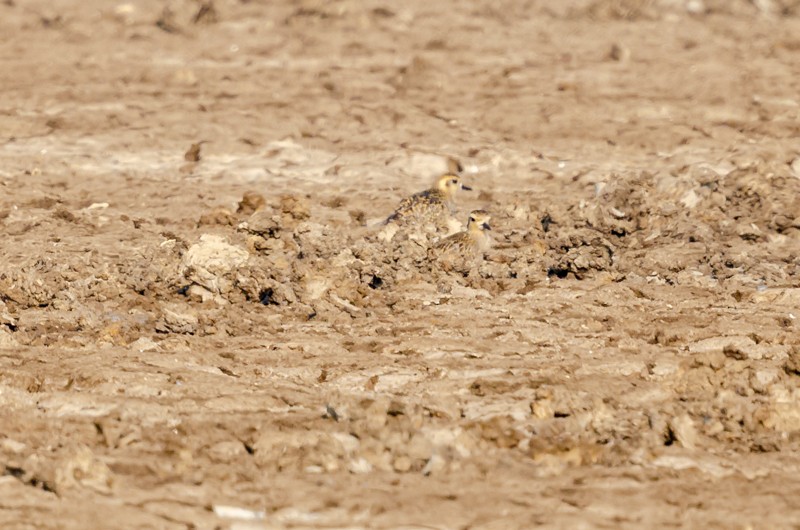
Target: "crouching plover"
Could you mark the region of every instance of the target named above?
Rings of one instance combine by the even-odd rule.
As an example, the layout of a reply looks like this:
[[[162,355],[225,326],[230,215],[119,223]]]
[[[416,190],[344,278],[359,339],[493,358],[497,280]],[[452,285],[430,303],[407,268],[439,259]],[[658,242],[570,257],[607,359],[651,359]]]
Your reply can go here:
[[[404,223],[409,221],[423,223],[440,220],[449,216],[455,211],[454,197],[458,190],[472,190],[463,184],[460,176],[452,174],[445,174],[438,178],[435,185],[431,188],[415,194],[402,200],[396,210],[386,219],[386,223]]]
[[[466,229],[441,240],[435,244],[434,249],[440,254],[453,254],[460,255],[464,257],[473,257],[482,256],[491,246],[491,237],[487,232],[491,229],[489,222],[491,216],[484,210],[475,210],[470,213],[468,220]]]

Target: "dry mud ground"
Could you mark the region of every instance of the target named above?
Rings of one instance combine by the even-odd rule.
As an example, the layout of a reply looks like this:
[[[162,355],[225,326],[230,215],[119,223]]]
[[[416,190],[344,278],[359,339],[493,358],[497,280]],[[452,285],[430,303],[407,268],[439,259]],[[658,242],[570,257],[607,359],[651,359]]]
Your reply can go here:
[[[4,528],[402,528],[649,527],[786,528],[800,526],[800,306],[800,125],[800,6],[789,1],[329,1],[104,2],[6,0],[0,3],[0,419],[0,525]],[[447,156],[458,160],[474,192],[460,196],[460,214],[480,206],[492,212],[496,247],[484,259],[444,268],[427,256],[428,237],[412,231],[383,242],[373,224],[447,166]],[[201,141],[199,161],[183,154]]]

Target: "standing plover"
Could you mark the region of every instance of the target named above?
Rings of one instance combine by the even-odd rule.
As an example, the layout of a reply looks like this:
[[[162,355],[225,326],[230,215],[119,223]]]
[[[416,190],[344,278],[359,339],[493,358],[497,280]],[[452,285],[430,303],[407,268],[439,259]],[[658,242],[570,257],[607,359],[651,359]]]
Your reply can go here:
[[[435,249],[441,253],[446,253],[459,254],[465,257],[473,257],[484,254],[491,246],[491,239],[487,231],[492,230],[488,223],[491,217],[485,210],[475,210],[470,213],[468,220],[466,229],[443,239],[435,244]]]
[[[439,177],[432,188],[415,194],[402,200],[395,212],[386,219],[386,223],[395,222],[402,222],[410,220],[424,222],[446,218],[455,211],[454,196],[458,190],[472,190],[463,184],[460,176],[453,174],[446,174]]]

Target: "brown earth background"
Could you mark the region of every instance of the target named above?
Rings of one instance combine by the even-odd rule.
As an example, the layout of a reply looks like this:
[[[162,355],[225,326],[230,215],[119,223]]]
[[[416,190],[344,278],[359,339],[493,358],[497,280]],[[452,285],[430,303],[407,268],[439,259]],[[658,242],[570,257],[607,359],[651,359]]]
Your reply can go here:
[[[0,11],[0,527],[33,529],[138,528],[640,528],[644,527],[797,528],[800,523],[800,143],[800,2],[788,0],[354,1],[189,0],[155,1],[3,0]],[[453,157],[475,191],[459,195],[460,216],[477,207],[491,211],[496,246],[482,259],[447,270],[428,260],[424,238],[379,239],[376,225],[404,196],[427,187]]]

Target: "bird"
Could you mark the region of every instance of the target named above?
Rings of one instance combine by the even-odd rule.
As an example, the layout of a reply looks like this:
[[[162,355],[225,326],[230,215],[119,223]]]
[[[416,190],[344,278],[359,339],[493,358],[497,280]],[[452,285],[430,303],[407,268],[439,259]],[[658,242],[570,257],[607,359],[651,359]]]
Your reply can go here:
[[[396,209],[386,220],[384,224],[395,222],[400,223],[409,221],[426,222],[438,220],[445,218],[455,212],[454,196],[460,190],[472,191],[471,188],[463,184],[460,176],[452,173],[446,173],[438,178],[435,184],[432,188],[419,192],[402,200]]]
[[[466,229],[462,231],[449,236],[436,243],[434,247],[439,254],[456,254],[466,257],[475,257],[484,254],[491,246],[491,236],[486,232],[491,230],[489,223],[491,216],[486,210],[475,210],[470,213],[468,219]]]

